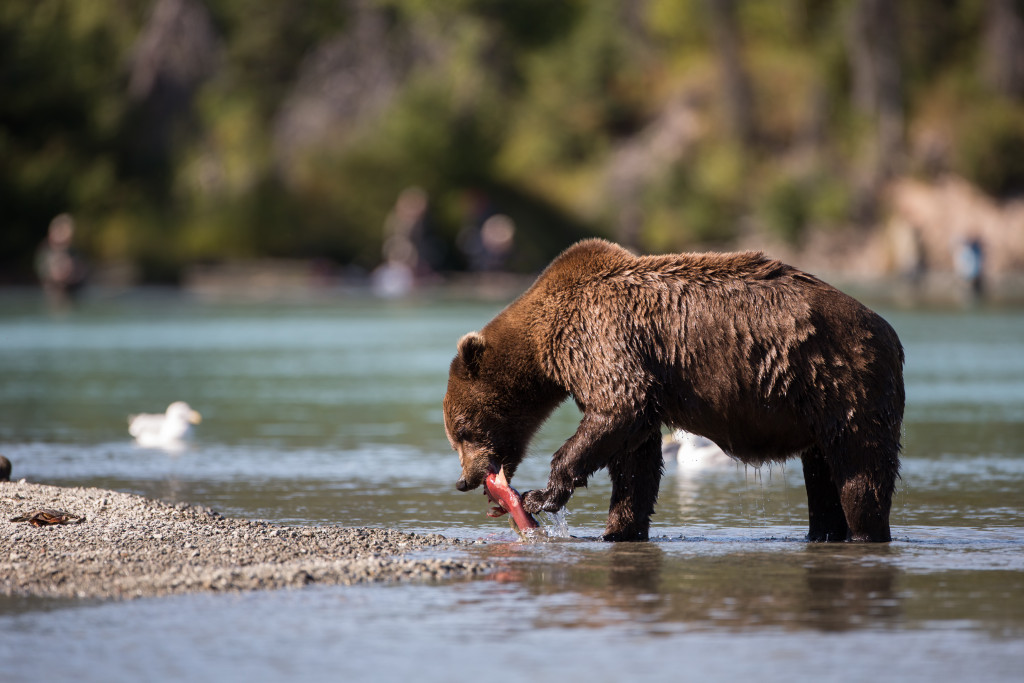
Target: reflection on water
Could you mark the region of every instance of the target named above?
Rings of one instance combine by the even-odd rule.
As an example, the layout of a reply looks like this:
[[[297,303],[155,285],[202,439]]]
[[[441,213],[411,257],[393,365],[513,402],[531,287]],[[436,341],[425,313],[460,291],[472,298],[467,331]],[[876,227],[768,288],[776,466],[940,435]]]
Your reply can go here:
[[[841,553],[790,543],[785,548],[728,554],[706,553],[698,547],[676,552],[669,543],[654,543],[637,546],[618,546],[602,551],[589,561],[564,556],[555,571],[530,573],[522,582],[532,591],[544,594],[578,591],[589,598],[583,602],[591,610],[599,601],[603,606],[603,620],[644,625],[656,632],[659,625],[676,623],[703,630],[724,628],[744,630],[750,627],[799,627],[825,631],[839,631],[867,627],[884,627],[898,624],[903,619],[903,605],[895,589],[900,570],[878,558],[865,562],[863,557],[844,557]],[[579,615],[567,610],[556,617],[568,625],[584,625],[592,619],[592,614]]]
[[[815,678],[837,671],[921,680],[967,676],[1014,681],[1024,654],[1024,374],[1024,318],[1018,310],[900,311],[886,314],[905,342],[908,401],[903,472],[892,513],[894,543],[884,546],[810,545],[802,541],[808,516],[799,463],[755,469],[737,465],[702,471],[667,466],[649,543],[612,545],[599,543],[610,492],[607,476],[599,475],[570,502],[569,538],[521,544],[504,520],[488,519],[483,495],[454,491],[459,469],[441,427],[440,402],[455,341],[493,316],[497,305],[422,301],[414,305],[353,300],[297,305],[216,305],[153,297],[89,303],[56,319],[10,297],[0,301],[0,450],[14,462],[14,475],[45,483],[100,486],[215,507],[226,514],[286,523],[388,526],[484,541],[467,551],[498,566],[486,580],[446,585],[342,588],[241,596],[192,596],[110,605],[0,598],[0,653],[30,653],[5,658],[5,681],[51,678],[130,679],[224,678],[417,676],[419,680],[479,679],[488,661],[515,680],[543,673],[598,680],[678,678],[684,664],[697,677]],[[128,413],[159,410],[180,398],[205,416],[192,447],[174,454],[132,445],[125,420]],[[521,490],[544,484],[550,454],[575,429],[578,413],[568,404],[542,429],[515,481]],[[60,659],[43,655],[39,641],[66,631]]]
[[[833,632],[866,629],[945,628],[944,624],[968,625],[999,637],[1024,638],[1024,607],[1017,598],[1024,585],[1019,559],[1024,545],[1018,536],[922,544],[911,542],[878,547],[817,545],[752,536],[689,541],[672,539],[637,545],[603,546],[599,543],[571,543],[541,549],[521,544],[493,545],[479,552],[500,565],[492,580],[519,584],[536,596],[572,595],[558,614],[544,614],[545,623],[574,627],[593,627],[615,623],[630,624],[653,634],[683,626],[689,631],[727,629],[739,631],[768,627]]]

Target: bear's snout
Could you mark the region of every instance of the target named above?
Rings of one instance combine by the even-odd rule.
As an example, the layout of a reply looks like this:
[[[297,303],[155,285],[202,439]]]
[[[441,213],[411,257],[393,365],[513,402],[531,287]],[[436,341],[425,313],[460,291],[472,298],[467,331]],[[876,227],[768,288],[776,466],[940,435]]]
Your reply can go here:
[[[457,490],[464,492],[470,489],[468,482],[464,478],[460,478],[455,485]]]

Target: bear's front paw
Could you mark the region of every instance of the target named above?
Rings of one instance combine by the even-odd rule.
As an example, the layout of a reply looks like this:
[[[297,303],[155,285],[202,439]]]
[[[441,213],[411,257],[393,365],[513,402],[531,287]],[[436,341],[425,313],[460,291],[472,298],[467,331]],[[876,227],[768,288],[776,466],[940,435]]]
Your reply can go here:
[[[522,499],[523,508],[529,513],[534,514],[544,511],[551,512],[558,512],[566,503],[569,496],[562,496],[555,492],[548,489],[543,490],[530,490],[523,494]]]

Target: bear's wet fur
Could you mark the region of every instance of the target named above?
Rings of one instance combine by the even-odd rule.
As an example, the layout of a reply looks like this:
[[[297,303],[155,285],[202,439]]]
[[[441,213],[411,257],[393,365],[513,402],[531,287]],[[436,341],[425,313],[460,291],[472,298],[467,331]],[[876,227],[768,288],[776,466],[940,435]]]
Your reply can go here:
[[[864,305],[811,275],[756,252],[637,256],[610,242],[591,238],[569,248],[553,261],[530,288],[479,331],[464,335],[452,362],[444,405],[445,428],[463,468],[456,488],[464,491],[480,486],[488,472],[503,467],[511,480],[536,430],[560,403],[572,396],[583,414],[578,430],[554,454],[547,488],[524,493],[523,506],[531,512],[559,510],[596,470],[607,467],[613,485],[605,540],[646,540],[663,470],[661,427],[666,425],[708,437],[737,459],[754,466],[801,457],[808,496],[810,541],[890,541],[889,512],[899,467],[901,427],[904,408],[903,349],[891,325]]]

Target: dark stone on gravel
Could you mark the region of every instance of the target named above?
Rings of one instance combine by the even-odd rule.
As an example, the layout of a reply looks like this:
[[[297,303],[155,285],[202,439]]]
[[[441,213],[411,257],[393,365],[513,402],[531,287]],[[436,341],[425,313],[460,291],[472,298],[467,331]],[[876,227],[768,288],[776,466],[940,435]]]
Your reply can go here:
[[[465,543],[434,534],[411,534],[389,529],[368,528],[280,526],[261,521],[228,519],[207,508],[182,504],[170,505],[135,495],[93,488],[66,488],[21,482],[0,483],[0,595],[99,598],[128,598],[205,591],[241,591],[321,584],[347,584],[390,581],[431,581],[482,574],[489,568],[486,564],[442,557],[446,551],[456,550]],[[8,520],[42,508],[57,509],[86,518],[81,524],[36,527]]]

